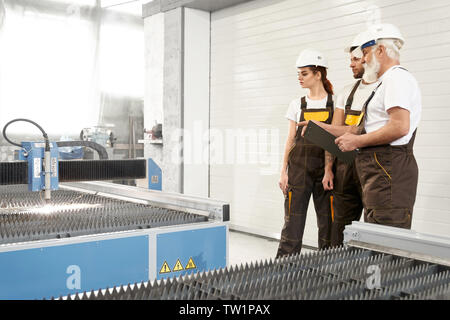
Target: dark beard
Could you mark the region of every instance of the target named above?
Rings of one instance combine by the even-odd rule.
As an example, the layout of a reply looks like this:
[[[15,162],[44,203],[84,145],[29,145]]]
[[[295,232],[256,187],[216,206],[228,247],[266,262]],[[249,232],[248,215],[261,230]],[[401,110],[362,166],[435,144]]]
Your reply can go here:
[[[355,75],[354,74],[354,79],[361,79],[363,77],[364,73],[364,68],[362,71]]]

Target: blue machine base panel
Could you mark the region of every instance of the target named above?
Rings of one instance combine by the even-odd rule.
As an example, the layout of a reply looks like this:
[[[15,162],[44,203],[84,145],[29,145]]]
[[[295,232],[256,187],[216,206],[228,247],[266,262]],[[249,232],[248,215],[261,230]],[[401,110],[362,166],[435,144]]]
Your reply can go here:
[[[64,296],[78,292],[96,290],[117,285],[139,282],[148,279],[148,236],[131,237],[88,242],[4,252],[0,253],[0,299],[38,299]]]
[[[196,272],[217,269],[226,267],[227,262],[226,237],[226,226],[220,226],[212,228],[207,228],[158,234],[157,237],[157,256],[156,263],[157,279],[169,278]]]
[[[124,234],[113,233],[84,238],[60,239],[31,242],[0,246],[0,299],[16,300],[25,299],[44,299],[58,298],[81,292],[110,288],[117,286],[145,282],[165,278],[226,267],[227,263],[227,226],[219,224],[206,227],[192,226],[175,227],[171,232],[165,228],[158,228],[128,232]]]

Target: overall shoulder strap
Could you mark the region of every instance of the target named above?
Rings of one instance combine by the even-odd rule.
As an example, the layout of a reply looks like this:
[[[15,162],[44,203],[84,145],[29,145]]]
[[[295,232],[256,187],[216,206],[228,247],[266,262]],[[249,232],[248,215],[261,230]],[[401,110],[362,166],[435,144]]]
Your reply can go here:
[[[351,107],[353,103],[354,95],[355,93],[362,81],[360,80],[358,80],[355,84],[347,99],[345,106],[345,110],[346,112],[351,109]]]
[[[308,107],[307,106],[306,98],[304,95],[301,99],[301,109],[304,110]]]
[[[377,87],[373,90],[371,94],[367,100],[364,104],[361,112],[362,112],[363,115],[360,123],[358,126],[357,134],[361,134],[364,130],[365,121],[367,113],[367,108],[370,102],[374,96],[379,87],[381,86],[382,82],[380,82]]]

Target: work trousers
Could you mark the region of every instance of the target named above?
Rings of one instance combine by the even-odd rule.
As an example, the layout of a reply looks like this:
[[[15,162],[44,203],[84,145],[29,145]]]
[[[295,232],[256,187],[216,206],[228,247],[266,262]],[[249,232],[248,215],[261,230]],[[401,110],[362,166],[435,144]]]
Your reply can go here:
[[[322,181],[324,172],[324,157],[323,150],[315,146],[309,145],[304,145],[297,150],[296,156],[292,158],[289,176],[289,183],[287,192],[285,196],[284,209],[284,225],[281,234],[281,238],[277,254],[277,258],[286,255],[297,254],[301,252],[302,242],[305,226],[307,212],[310,199],[312,195],[317,218],[318,234],[318,243],[319,249],[325,249],[330,247],[331,229],[331,192],[323,189]]]
[[[334,180],[333,197],[333,217],[331,235],[331,247],[341,246],[343,243],[343,233],[346,225],[350,224],[354,221],[359,221],[361,217],[363,209],[362,194],[361,186],[356,168],[354,162],[349,164],[338,159],[336,161],[336,171]]]
[[[413,148],[414,136],[408,145],[398,146],[383,146],[363,148],[358,153],[355,162],[362,189],[364,209],[364,218],[365,222],[401,228],[410,229],[417,189],[418,179],[418,167],[413,152]]]

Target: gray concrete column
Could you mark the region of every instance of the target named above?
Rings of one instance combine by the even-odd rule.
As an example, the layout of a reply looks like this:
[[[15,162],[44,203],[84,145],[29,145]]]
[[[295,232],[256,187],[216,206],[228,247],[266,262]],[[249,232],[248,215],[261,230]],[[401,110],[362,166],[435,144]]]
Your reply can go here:
[[[144,156],[152,158],[162,169],[163,178],[162,189],[167,192],[180,192],[195,196],[207,197],[209,193],[209,143],[208,138],[209,130],[210,50],[210,12],[196,9],[180,7],[164,10],[160,8],[161,3],[155,1],[150,8],[155,9],[154,13],[144,18],[144,24],[146,48],[146,92],[144,102],[144,122],[145,128],[149,129],[156,123],[163,123],[163,139],[162,144],[146,143],[144,149]]]
[[[163,124],[163,135],[162,144],[145,143],[144,150],[144,157],[153,159],[162,169],[162,189],[166,192],[183,192],[182,132],[183,128],[183,66],[184,8],[179,7],[163,13],[159,13],[145,18],[146,62],[146,83],[144,105],[144,116],[146,129],[150,129],[157,122]]]

